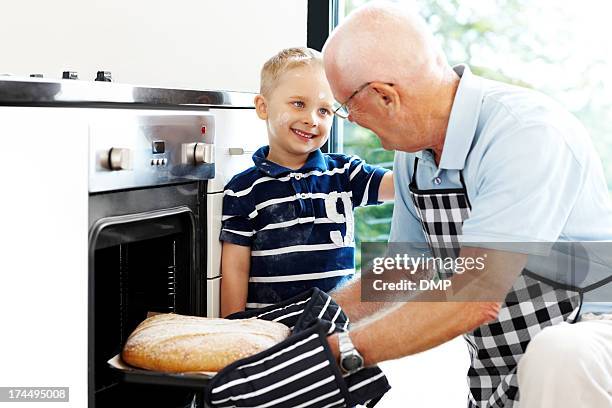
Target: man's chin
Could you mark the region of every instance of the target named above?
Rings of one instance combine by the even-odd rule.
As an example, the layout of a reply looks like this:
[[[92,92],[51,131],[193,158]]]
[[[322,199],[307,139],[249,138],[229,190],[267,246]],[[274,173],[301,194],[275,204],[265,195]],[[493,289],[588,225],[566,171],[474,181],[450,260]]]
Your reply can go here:
[[[392,145],[388,142],[384,140],[379,138],[381,145],[381,146],[384,150],[391,151],[396,150],[396,147]]]
[[[387,141],[382,141],[384,140],[380,139],[382,148],[387,151],[401,151],[409,153],[413,153],[421,150],[423,149],[418,149],[416,148],[403,146],[397,143],[391,143]]]
[[[381,146],[384,150],[388,151],[392,151],[397,150],[393,147],[392,147],[386,143],[382,143],[381,141]]]

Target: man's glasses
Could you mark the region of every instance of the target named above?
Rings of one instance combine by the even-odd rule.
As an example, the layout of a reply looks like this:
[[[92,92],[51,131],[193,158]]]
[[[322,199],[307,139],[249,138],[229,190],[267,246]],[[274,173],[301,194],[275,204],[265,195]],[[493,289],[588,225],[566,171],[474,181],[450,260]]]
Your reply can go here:
[[[343,119],[347,119],[348,118],[350,113],[348,108],[348,104],[351,100],[353,98],[361,91],[370,85],[373,82],[368,82],[362,85],[349,96],[347,100],[334,110],[333,113]]]
[[[334,110],[333,113],[343,119],[347,119],[350,113],[349,111],[348,104],[357,94],[366,88],[375,81],[371,81],[365,83],[358,88],[349,96],[347,100]],[[391,82],[386,84],[390,86],[394,86]]]

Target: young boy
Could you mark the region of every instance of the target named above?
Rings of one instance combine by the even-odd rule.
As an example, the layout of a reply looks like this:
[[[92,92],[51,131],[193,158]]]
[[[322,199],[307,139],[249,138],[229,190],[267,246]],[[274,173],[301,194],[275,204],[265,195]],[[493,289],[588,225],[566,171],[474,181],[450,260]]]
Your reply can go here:
[[[258,149],[253,156],[254,166],[232,178],[225,188],[223,206],[222,228],[220,238],[223,242],[222,262],[221,309],[222,317],[247,308],[262,307],[287,299],[315,286],[329,292],[354,273],[354,229],[353,208],[392,199],[394,195],[392,173],[384,169],[370,166],[357,157],[340,154],[323,154],[319,149],[328,139],[333,117],[334,100],[324,73],[320,52],[305,48],[290,48],[282,51],[266,62],[262,69],[260,92],[254,100],[258,117],[267,123],[269,145]]]

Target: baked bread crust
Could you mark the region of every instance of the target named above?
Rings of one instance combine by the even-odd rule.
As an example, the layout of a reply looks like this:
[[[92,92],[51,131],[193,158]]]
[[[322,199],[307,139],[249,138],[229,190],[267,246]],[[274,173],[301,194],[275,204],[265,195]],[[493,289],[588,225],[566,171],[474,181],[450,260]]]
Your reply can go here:
[[[151,370],[176,373],[181,372],[216,372],[233,362],[260,352],[287,338],[290,332],[289,328],[280,323],[256,319],[233,320],[171,314],[160,314],[148,318],[138,325],[128,339],[121,354],[122,360],[133,366]]]

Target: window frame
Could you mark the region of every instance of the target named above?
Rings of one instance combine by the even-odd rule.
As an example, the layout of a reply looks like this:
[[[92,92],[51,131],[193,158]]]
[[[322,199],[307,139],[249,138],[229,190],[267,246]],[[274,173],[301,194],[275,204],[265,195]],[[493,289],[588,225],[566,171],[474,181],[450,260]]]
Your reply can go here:
[[[320,51],[322,50],[324,44],[333,28],[338,25],[343,1],[341,0],[308,0],[307,5],[307,47]],[[321,149],[324,153],[342,152],[343,138],[342,124],[339,118],[334,117],[329,139]]]

